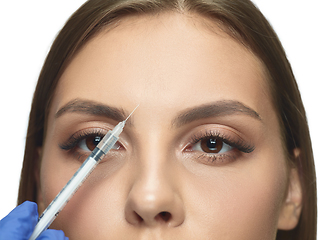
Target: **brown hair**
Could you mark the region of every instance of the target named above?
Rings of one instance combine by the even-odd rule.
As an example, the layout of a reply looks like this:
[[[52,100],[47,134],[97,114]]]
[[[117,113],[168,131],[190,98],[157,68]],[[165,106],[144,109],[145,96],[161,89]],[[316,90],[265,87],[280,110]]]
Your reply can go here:
[[[277,113],[282,132],[284,146],[291,163],[298,168],[303,190],[303,206],[300,220],[297,227],[290,231],[278,231],[277,240],[284,239],[295,239],[316,240],[316,187],[314,162],[306,116],[300,95],[292,70],[282,46],[277,36],[268,22],[257,8],[248,0],[90,0],[77,10],[69,19],[55,40],[42,68],[34,95],[30,115],[25,151],[24,161],[21,176],[18,200],[18,205],[26,200],[37,201],[37,186],[34,171],[38,163],[37,148],[42,146],[45,138],[46,122],[51,101],[60,77],[66,67],[73,57],[87,41],[107,26],[120,21],[124,16],[136,14],[153,14],[168,11],[173,11],[193,13],[212,19],[219,24],[223,30],[246,46],[261,59],[265,66],[269,81],[274,107]],[[293,149],[299,147],[302,154],[297,158],[293,158]]]

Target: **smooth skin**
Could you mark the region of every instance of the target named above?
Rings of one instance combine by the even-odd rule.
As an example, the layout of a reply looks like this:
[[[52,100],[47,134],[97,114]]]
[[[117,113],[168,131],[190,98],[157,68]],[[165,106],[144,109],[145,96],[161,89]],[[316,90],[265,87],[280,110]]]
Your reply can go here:
[[[271,99],[264,67],[256,56],[241,44],[230,37],[211,21],[196,15],[176,13],[163,13],[156,16],[134,16],[123,19],[118,25],[104,31],[90,41],[74,58],[60,79],[50,110],[44,145],[39,151],[41,159],[38,202],[41,211],[47,206],[79,167],[89,153],[92,138],[69,144],[78,137],[84,138],[84,132],[93,135],[104,134],[115,126],[121,118],[126,116],[140,103],[139,109],[133,114],[120,137],[118,144],[98,166],[60,214],[51,227],[63,230],[70,239],[165,239],[274,240],[278,229],[293,229],[297,224],[301,209],[301,189],[297,171],[288,167],[286,156],[280,136],[280,127]],[[219,153],[207,153],[205,148],[209,134],[228,140]],[[234,143],[242,145],[240,151]],[[105,111],[93,111],[101,108]]]

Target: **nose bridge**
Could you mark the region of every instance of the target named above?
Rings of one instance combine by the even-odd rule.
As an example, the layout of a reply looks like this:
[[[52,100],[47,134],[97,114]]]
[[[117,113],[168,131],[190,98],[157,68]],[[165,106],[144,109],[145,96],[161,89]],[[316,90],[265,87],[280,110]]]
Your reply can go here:
[[[137,173],[128,195],[125,212],[127,221],[132,224],[145,225],[153,226],[159,224],[166,224],[172,226],[178,226],[183,222],[184,216],[182,200],[178,191],[177,184],[177,175],[174,174],[174,157],[169,155],[171,150],[162,139],[161,133],[149,135],[149,139],[145,137],[146,138],[143,143],[139,145],[137,164]]]
[[[135,184],[138,186],[141,185],[142,189],[153,189],[162,188],[166,186],[170,185],[170,173],[169,169],[173,166],[175,160],[173,155],[171,154],[172,150],[169,143],[167,143],[171,141],[166,138],[164,131],[158,130],[153,129],[153,131],[143,131],[148,134],[143,134],[143,136],[139,136],[139,140],[137,156],[137,160],[139,167],[138,171],[139,175]]]

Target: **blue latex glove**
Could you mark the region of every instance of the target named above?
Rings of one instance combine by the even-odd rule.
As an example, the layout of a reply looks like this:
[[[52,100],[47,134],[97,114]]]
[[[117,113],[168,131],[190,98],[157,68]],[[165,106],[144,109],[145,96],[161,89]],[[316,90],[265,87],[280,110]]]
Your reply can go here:
[[[37,203],[27,201],[22,204],[18,206],[4,218],[0,222],[0,240],[28,240],[32,233],[38,220]],[[41,234],[36,240],[68,240],[68,239],[61,230],[56,230],[48,229]]]

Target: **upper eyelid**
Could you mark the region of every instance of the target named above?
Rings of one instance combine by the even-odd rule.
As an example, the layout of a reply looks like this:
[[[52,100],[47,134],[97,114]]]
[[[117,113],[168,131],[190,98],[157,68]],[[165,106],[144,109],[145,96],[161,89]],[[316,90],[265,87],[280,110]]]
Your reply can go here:
[[[232,141],[239,141],[237,140],[243,141],[242,137],[238,136],[238,134],[233,134],[236,135],[237,135],[237,137],[231,136],[231,134],[223,132],[223,131],[215,129],[206,129],[203,133],[203,131],[198,132],[193,135],[192,136],[190,141],[189,142],[190,144],[194,144],[208,137],[215,137],[227,142]],[[229,130],[224,130],[227,131]]]
[[[83,129],[76,132],[70,136],[68,140],[76,137],[86,137],[92,135],[103,135],[107,134],[108,130],[104,130],[100,128],[85,128],[87,129]],[[81,136],[82,135],[84,136]]]

